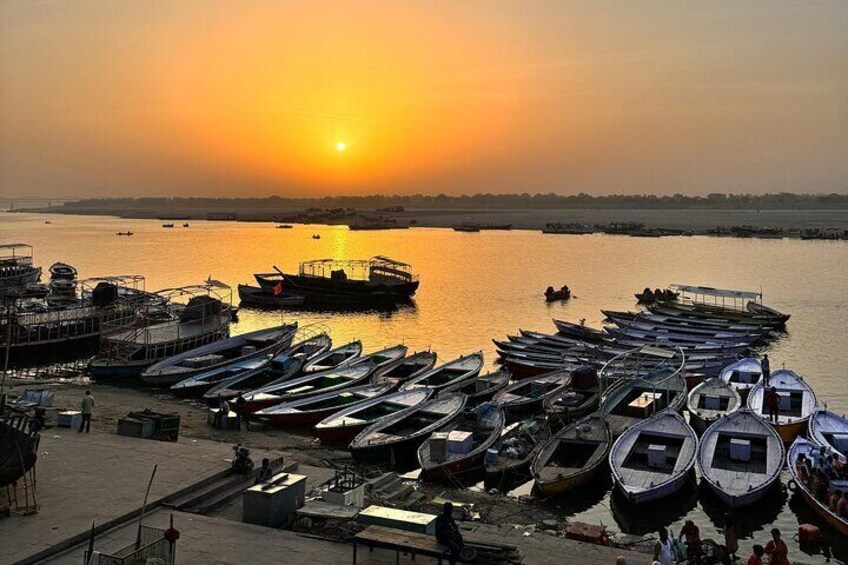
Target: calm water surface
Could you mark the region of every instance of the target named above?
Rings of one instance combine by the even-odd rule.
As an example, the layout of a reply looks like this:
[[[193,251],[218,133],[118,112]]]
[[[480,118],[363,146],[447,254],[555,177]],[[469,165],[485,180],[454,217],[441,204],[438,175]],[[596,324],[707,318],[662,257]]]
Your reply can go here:
[[[495,358],[492,340],[522,328],[553,332],[552,316],[600,326],[602,309],[634,309],[633,293],[644,288],[683,283],[763,291],[765,303],[792,314],[787,335],[772,346],[772,367],[784,365],[797,371],[813,385],[821,401],[840,413],[848,412],[845,360],[848,355],[848,243],[783,240],[756,240],[689,237],[655,239],[600,235],[549,235],[528,231],[461,233],[440,229],[357,232],[334,226],[297,226],[289,230],[276,230],[272,224],[192,221],[189,228],[162,229],[162,221],[55,215],[3,214],[0,218],[0,243],[24,241],[35,246],[35,263],[46,267],[58,260],[77,266],[82,277],[119,274],[143,274],[148,290],[199,283],[210,275],[229,284],[254,283],[251,273],[295,269],[301,261],[319,258],[366,258],[381,254],[410,263],[422,279],[415,305],[388,312],[323,313],[287,311],[283,319],[326,324],[336,344],[360,338],[369,350],[401,342],[414,349],[431,348],[443,359],[482,349],[493,362]],[[673,521],[676,531],[687,516],[702,526],[702,537],[722,537],[712,523],[721,524],[722,508],[707,496],[698,497],[694,488],[656,508],[631,509],[598,487],[597,496],[549,502],[550,507],[576,519],[607,524],[621,530],[642,533]],[[784,497],[766,502],[736,516],[742,554],[750,550],[751,536],[763,544],[773,523],[791,536],[802,516],[809,518],[802,503]],[[280,322],[280,314],[243,309],[233,333],[241,333]],[[546,286],[568,284],[576,297],[568,303],[547,304],[541,295]],[[793,545],[793,561],[824,562],[823,557],[803,554]],[[837,546],[837,562],[848,562],[848,550]],[[135,236],[117,237],[115,231],[130,229]]]

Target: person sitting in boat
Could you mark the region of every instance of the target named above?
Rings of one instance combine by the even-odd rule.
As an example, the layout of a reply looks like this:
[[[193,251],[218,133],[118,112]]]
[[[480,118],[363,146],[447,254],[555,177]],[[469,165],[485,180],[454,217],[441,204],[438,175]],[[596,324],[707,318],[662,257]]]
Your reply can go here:
[[[570,294],[570,290],[568,286],[569,285],[563,285],[560,290],[561,293],[566,294]]]
[[[651,289],[646,287],[643,291],[642,294],[642,298],[647,301],[653,299],[653,294],[651,290]]]
[[[841,500],[837,504],[837,509],[836,511],[837,515],[843,518],[848,518],[848,491],[843,491]]]
[[[845,478],[848,471],[844,462],[835,454],[832,455],[833,465],[834,469],[838,477]]]
[[[810,476],[810,471],[807,460],[806,456],[801,452],[796,459],[795,466],[798,476],[805,484],[809,482]]]
[[[838,511],[838,505],[840,501],[843,497],[843,491],[840,489],[835,489],[831,495],[828,501],[828,506],[831,511],[835,513]]]
[[[459,556],[464,544],[463,538],[453,517],[453,505],[449,502],[445,502],[442,513],[436,517],[435,524],[435,535],[436,539],[439,543],[448,547],[450,552],[451,563],[454,563]]]
[[[548,286],[545,292],[546,297],[547,296],[549,296],[553,295],[555,291],[554,290],[552,286]]]
[[[810,489],[817,500],[826,504],[828,500],[829,484],[829,480],[824,472],[820,468],[816,468],[813,472],[810,482]]]

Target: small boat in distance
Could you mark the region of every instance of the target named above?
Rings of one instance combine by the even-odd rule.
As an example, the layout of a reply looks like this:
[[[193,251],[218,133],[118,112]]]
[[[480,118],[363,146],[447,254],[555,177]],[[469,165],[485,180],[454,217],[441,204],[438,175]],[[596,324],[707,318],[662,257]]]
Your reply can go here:
[[[641,503],[659,499],[670,495],[682,488],[688,479],[695,463],[698,440],[694,431],[678,413],[672,410],[665,410],[648,419],[639,421],[623,433],[613,444],[609,457],[613,478],[618,489],[630,502]]]
[[[560,301],[568,301],[571,297],[571,291],[567,285],[563,285],[559,290],[555,290],[552,286],[547,287],[544,294],[547,302]]]
[[[650,288],[646,287],[641,293],[635,293],[634,295],[640,304],[647,304],[657,302],[668,302],[676,300],[681,294],[670,289],[660,289],[658,288],[652,291]]]
[[[800,375],[790,370],[782,369],[772,373],[769,379],[768,390],[774,388],[779,396],[779,404],[777,422],[772,423],[784,442],[788,444],[806,431],[810,417],[817,406],[817,399],[813,390]],[[747,400],[747,405],[764,419],[769,421],[769,413],[766,404],[767,389],[764,381],[760,381],[751,391]]]
[[[162,224],[162,227],[165,228],[173,228],[174,226],[174,224],[172,223],[165,223],[167,224]]]
[[[313,234],[312,237],[312,239],[316,240],[320,240],[321,238],[320,234]]]
[[[121,236],[130,236],[134,235],[133,232],[129,231],[120,231],[116,233],[116,235]]]
[[[784,448],[781,438],[771,426],[750,409],[743,408],[716,421],[703,433],[698,451],[698,462],[704,482],[728,506],[736,508],[748,505],[760,499],[778,481],[783,464]]]
[[[182,227],[185,228],[189,227],[189,223],[185,222],[187,223],[184,223]]]
[[[292,225],[288,224],[278,224],[280,225],[276,225],[276,229],[292,229],[293,227]]]

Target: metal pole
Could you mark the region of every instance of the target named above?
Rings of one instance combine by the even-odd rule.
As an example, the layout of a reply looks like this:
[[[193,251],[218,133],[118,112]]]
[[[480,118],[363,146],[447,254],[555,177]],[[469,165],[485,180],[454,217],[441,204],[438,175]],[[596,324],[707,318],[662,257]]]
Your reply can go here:
[[[155,465],[148,484],[141,512],[139,518],[137,533],[136,546],[137,550],[140,546],[141,536],[141,531],[142,523],[146,509],[147,504],[150,491],[156,472],[158,468],[158,464]]]
[[[6,337],[4,368],[2,378],[0,381],[0,399],[4,398],[4,393],[6,377],[8,371],[12,333],[11,335],[12,310],[16,301],[13,300],[7,302],[7,314]]]

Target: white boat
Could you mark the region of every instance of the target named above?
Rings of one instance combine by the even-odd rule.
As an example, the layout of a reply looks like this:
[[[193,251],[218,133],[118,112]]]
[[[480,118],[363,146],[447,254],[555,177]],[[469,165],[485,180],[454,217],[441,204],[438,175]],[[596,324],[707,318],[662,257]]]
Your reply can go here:
[[[780,400],[777,422],[773,424],[785,443],[790,443],[799,435],[805,431],[812,412],[816,409],[817,403],[814,391],[798,374],[791,370],[781,369],[771,374],[769,381],[768,388],[775,388]],[[762,380],[750,392],[747,401],[748,406],[762,417],[768,421],[768,409],[765,405],[766,388]]]
[[[784,446],[779,434],[757,414],[750,409],[742,408],[712,424],[702,435],[698,452],[698,462],[704,481],[723,502],[733,508],[748,505],[760,499],[779,480],[784,458]]]
[[[246,410],[250,413],[288,401],[294,400],[332,391],[340,392],[344,389],[366,383],[372,371],[366,366],[355,367],[344,366],[318,373],[311,373],[298,378],[290,379],[263,387],[243,395],[246,401]]]
[[[354,359],[348,363],[351,366],[367,365],[374,371],[382,370],[387,367],[392,367],[398,365],[406,355],[408,348],[403,345],[394,345]]]
[[[719,377],[724,382],[729,384],[738,390],[744,402],[747,398],[748,394],[753,387],[762,380],[762,370],[760,360],[753,358],[744,358],[729,365],[722,370]]]
[[[479,352],[469,355],[460,357],[435,368],[417,377],[406,382],[401,386],[401,390],[411,390],[424,387],[439,391],[455,385],[468,379],[472,379],[478,375],[483,365],[483,354]]]
[[[694,431],[678,413],[672,410],[665,410],[650,418],[638,422],[624,432],[613,444],[609,457],[610,466],[615,483],[620,492],[632,503],[641,503],[659,499],[670,495],[682,488],[689,479],[695,463],[698,440]]]
[[[808,459],[816,460],[820,450],[820,446],[804,438],[798,437],[790,447],[787,454],[787,462],[793,481],[806,503],[832,528],[842,535],[844,540],[848,535],[848,519],[839,516],[828,507],[828,505],[819,500],[809,488],[803,479],[799,477],[795,464],[799,456],[803,453]],[[831,480],[829,487],[829,492],[839,489],[844,492],[848,491],[848,480]],[[825,446],[827,453],[836,455],[841,458],[842,462],[847,465],[846,457]]]
[[[351,362],[360,356],[362,351],[362,341],[356,340],[328,351],[325,353],[316,357],[304,365],[302,370],[304,374],[315,373],[332,369]]]
[[[809,436],[812,441],[818,445],[824,445],[830,447],[844,455],[848,456],[848,418],[843,415],[839,415],[834,412],[824,409],[817,409],[812,414],[809,421]]]
[[[700,436],[707,427],[720,418],[740,409],[743,405],[740,395],[736,388],[718,378],[704,380],[689,392],[687,399],[687,409],[690,414],[690,424]]]

